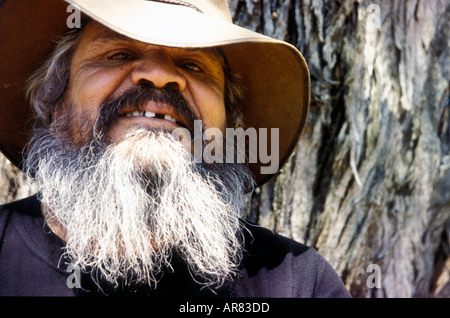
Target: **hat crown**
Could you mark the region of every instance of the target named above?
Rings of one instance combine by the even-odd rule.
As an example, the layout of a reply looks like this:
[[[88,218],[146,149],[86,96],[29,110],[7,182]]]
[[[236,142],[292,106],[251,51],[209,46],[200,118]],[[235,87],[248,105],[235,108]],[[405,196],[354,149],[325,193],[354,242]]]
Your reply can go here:
[[[198,11],[210,16],[223,20],[227,22],[232,22],[232,18],[230,12],[227,0],[149,0],[152,1],[161,2],[170,4],[179,5],[183,5],[197,10]]]

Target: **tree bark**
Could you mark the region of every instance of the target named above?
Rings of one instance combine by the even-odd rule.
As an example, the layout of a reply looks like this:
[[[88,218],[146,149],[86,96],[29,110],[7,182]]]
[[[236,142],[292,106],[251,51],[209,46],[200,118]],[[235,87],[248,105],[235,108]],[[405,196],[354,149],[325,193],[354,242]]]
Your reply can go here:
[[[287,41],[298,47],[308,62],[312,79],[311,108],[307,126],[297,149],[279,175],[257,190],[253,197],[248,219],[317,249],[335,268],[354,297],[450,297],[450,169],[449,50],[448,46],[450,2],[443,0],[375,1],[347,0],[229,0],[234,22],[249,29]],[[36,186],[26,184],[21,173],[4,158],[0,158],[0,203],[23,197],[36,191]],[[371,264],[379,265],[381,286],[371,288]]]
[[[262,187],[254,197],[249,219],[315,248],[334,266],[354,297],[450,297],[449,231],[450,227],[449,84],[448,14],[449,1],[352,1],[277,0],[245,1],[231,0],[230,5],[236,23],[289,42],[299,48],[309,64],[312,82],[312,100],[308,123],[300,143],[290,161],[277,178]],[[381,288],[369,288],[370,263],[380,266]]]
[[[0,204],[9,202],[26,197],[37,192],[37,185],[32,182],[28,182],[25,178],[23,173],[7,159],[0,152]]]

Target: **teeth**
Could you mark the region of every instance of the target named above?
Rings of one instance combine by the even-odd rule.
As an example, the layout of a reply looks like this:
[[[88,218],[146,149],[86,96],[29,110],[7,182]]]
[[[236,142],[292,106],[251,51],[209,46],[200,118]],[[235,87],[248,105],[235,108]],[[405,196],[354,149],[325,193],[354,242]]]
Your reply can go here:
[[[128,113],[126,115],[127,117],[142,116],[144,115],[144,112],[140,112],[134,111],[136,112]]]
[[[174,123],[176,123],[176,120],[172,117],[169,115],[165,115],[164,118],[165,119]]]
[[[162,115],[151,112],[140,112],[136,111],[134,112],[126,113],[126,116],[129,117],[140,116],[144,116],[149,118],[153,118],[155,117],[163,119],[161,118],[163,118],[174,123],[176,123],[176,120],[172,117],[169,115]]]

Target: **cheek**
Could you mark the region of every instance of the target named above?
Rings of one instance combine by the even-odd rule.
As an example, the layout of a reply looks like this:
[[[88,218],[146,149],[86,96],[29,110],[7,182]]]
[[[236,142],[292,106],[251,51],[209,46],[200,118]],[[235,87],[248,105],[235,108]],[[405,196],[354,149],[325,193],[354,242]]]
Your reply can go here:
[[[52,114],[52,122],[50,125],[50,133],[59,140],[68,141],[63,143],[68,147],[75,147],[76,150],[85,143],[89,137],[89,131],[91,131],[90,124],[91,120],[85,116],[85,114],[77,114],[72,104],[65,103],[58,106]]]
[[[116,92],[123,83],[126,76],[125,72],[118,70],[107,70],[87,71],[83,70],[76,72],[72,72],[67,91],[64,100],[64,104],[58,107],[53,114],[53,119],[51,127],[51,131],[53,135],[63,137],[69,137],[74,143],[76,147],[82,145],[92,137],[92,132],[93,126],[97,118],[99,109],[102,103],[110,96]]]
[[[225,132],[226,124],[226,113],[224,101],[224,97],[223,93],[220,88],[214,88],[202,86],[197,86],[196,88],[191,90],[195,105],[196,105],[204,124],[205,128],[218,128]]]
[[[69,94],[68,95],[71,101],[80,106],[85,110],[89,109],[93,110],[97,110],[106,99],[117,91],[123,82],[127,75],[125,72],[116,70],[100,70],[96,71],[75,73],[71,78],[68,90]]]

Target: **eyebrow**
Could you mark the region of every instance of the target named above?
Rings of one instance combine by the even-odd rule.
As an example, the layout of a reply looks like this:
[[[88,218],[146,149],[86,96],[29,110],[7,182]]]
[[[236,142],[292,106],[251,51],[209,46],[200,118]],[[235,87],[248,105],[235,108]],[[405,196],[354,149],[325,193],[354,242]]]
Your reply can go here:
[[[112,30],[108,30],[97,35],[93,38],[92,43],[93,47],[97,47],[101,48],[102,46],[106,45],[111,41],[118,41],[131,43],[136,42],[153,45],[150,43],[147,43],[142,41],[136,40]],[[206,48],[183,48],[175,48],[177,49],[186,51],[188,53],[201,53],[206,55],[210,60],[221,62],[220,55],[216,49]],[[155,44],[154,45],[159,46],[163,46]]]

